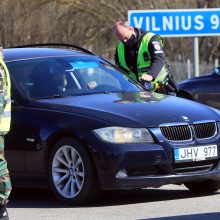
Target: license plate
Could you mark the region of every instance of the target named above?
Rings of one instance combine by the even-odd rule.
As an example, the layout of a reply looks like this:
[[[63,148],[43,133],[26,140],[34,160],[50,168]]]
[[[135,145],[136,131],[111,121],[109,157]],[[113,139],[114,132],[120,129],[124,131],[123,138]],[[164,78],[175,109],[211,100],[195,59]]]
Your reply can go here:
[[[218,158],[218,150],[217,145],[207,145],[205,146],[190,147],[182,148],[174,148],[174,154],[175,162],[178,163],[183,162],[200,161],[214,159]]]

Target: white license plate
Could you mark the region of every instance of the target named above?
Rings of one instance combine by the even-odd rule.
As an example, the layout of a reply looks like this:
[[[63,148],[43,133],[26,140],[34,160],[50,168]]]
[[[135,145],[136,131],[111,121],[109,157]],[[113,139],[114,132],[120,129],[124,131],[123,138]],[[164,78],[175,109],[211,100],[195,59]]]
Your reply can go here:
[[[198,161],[214,159],[218,158],[218,150],[217,145],[207,145],[205,146],[190,147],[182,148],[174,148],[174,154],[175,162],[178,163],[183,162]]]

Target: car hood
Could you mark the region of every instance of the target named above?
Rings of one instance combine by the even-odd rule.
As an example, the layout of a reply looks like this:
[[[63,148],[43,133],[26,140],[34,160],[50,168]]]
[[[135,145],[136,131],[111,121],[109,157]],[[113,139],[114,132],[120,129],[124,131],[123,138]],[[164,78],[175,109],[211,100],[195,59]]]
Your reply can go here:
[[[98,94],[67,97],[63,98],[47,99],[36,100],[32,102],[32,107],[39,108],[44,108],[57,111],[72,113],[107,121],[116,126],[130,126],[137,127],[135,126],[148,127],[156,127],[161,124],[170,123],[177,123],[186,122],[192,123],[196,121],[207,120],[219,120],[220,116],[210,108],[204,105],[188,100],[172,96],[168,96],[156,93],[142,92],[138,92],[136,93],[122,93],[102,94]]]
[[[186,84],[189,83],[200,80],[204,80],[208,78],[212,77],[213,74],[211,73],[207,73],[209,74],[200,75],[202,76],[195,77],[188,79],[185,80],[179,83],[178,82],[178,87],[182,87],[181,86]]]

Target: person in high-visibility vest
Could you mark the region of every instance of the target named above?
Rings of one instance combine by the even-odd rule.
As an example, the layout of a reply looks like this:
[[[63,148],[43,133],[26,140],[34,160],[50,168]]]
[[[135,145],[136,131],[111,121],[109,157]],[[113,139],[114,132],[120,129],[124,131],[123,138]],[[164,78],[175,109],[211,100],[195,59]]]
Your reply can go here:
[[[163,41],[161,37],[153,33],[144,31],[144,30],[127,26],[125,22],[119,21],[115,23],[113,28],[113,32],[119,41],[116,49],[115,56],[115,64],[127,73],[130,77],[139,82],[152,82],[154,87],[153,90],[159,92],[168,94],[170,92],[176,92],[176,87],[169,67],[167,64],[165,57],[163,45]]]
[[[1,46],[0,47],[0,220],[4,220],[9,219],[7,210],[6,205],[8,201],[8,198],[12,189],[11,184],[9,173],[7,166],[7,162],[5,158],[4,151],[4,136],[8,133],[10,129],[11,111],[11,105],[10,94],[11,86],[9,73],[3,59],[3,50]]]

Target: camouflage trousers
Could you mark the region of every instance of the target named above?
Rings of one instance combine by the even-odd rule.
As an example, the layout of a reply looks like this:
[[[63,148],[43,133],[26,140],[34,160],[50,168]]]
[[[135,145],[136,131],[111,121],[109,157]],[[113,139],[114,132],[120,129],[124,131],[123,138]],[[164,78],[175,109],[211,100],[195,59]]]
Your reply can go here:
[[[8,169],[7,168],[7,161],[5,160],[4,151],[4,136],[1,136],[0,134],[0,205],[4,204],[7,200],[10,194],[12,187],[11,188],[11,183]]]

